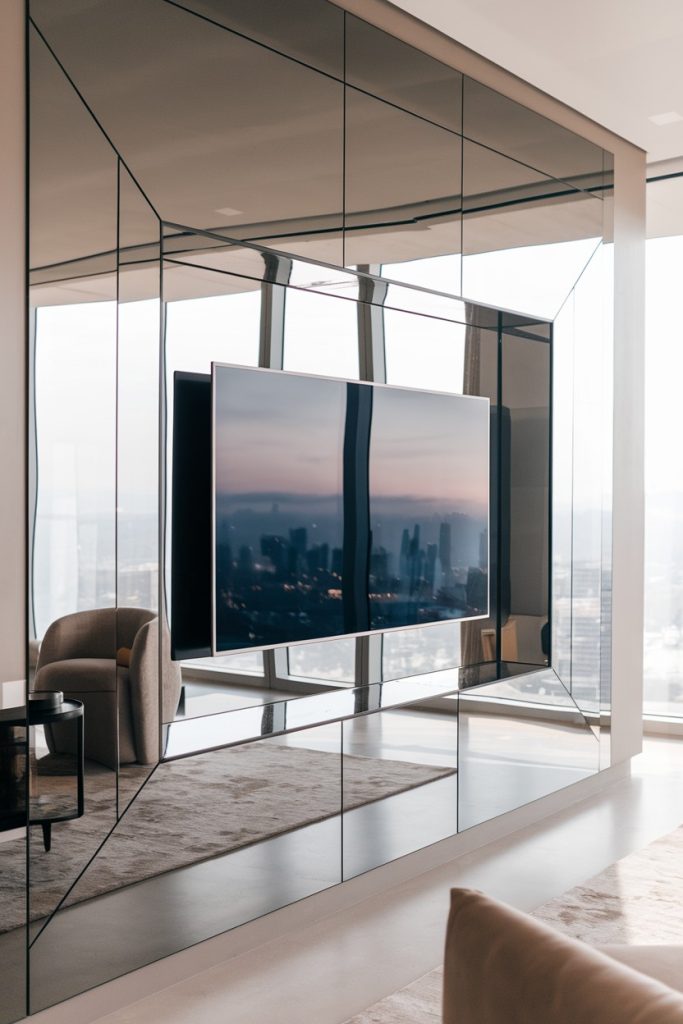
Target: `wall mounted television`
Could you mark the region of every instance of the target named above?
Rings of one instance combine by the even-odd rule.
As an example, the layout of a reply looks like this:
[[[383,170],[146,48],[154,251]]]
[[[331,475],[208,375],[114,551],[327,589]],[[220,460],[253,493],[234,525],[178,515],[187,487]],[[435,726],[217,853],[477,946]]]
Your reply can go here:
[[[489,399],[225,364],[213,364],[211,400],[212,434],[211,653],[230,653],[488,616],[489,607]],[[195,635],[205,632],[197,618],[199,604],[193,604]],[[173,594],[183,582],[172,563]],[[172,636],[183,625],[172,613]],[[198,380],[184,383],[199,396]],[[205,546],[199,576],[206,578]],[[206,434],[206,414],[200,416],[202,437]],[[182,656],[182,645],[174,644],[175,656]]]

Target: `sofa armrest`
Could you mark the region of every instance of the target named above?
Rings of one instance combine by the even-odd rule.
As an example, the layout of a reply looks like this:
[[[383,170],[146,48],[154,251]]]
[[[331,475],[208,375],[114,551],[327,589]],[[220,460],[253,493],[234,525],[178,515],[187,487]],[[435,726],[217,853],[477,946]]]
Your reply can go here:
[[[683,1024],[683,995],[578,941],[559,934],[541,922],[472,890],[456,889],[452,892],[445,953],[443,1024],[575,1024],[595,1021],[604,1024]]]

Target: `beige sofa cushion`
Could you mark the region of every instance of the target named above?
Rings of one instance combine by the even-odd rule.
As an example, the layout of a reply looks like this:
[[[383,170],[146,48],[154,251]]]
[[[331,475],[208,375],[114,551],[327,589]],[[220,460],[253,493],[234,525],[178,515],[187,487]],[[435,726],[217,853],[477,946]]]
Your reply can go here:
[[[443,1024],[683,1024],[683,995],[586,945],[561,935],[538,921],[472,890],[454,889],[452,895],[446,940]]]
[[[598,947],[600,951],[628,966],[635,970],[647,975],[678,991],[683,992],[683,945],[678,946],[664,945],[639,946],[615,945]],[[683,942],[683,928],[681,936]]]

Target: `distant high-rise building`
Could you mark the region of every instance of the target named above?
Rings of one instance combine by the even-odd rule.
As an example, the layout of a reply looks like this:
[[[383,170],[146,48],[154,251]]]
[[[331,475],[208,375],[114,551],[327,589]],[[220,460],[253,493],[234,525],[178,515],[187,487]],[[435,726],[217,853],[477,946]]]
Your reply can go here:
[[[410,536],[408,528],[404,528],[402,534],[399,563],[399,573],[401,581],[401,590],[408,593],[410,586]]]
[[[318,572],[327,570],[329,557],[329,544],[323,544],[321,545],[315,545],[306,552],[305,558],[309,574],[313,575]]]
[[[308,564],[307,553],[307,529],[304,527],[290,528],[289,533],[290,540],[288,554],[288,571],[291,576],[297,577],[303,572]]]
[[[430,597],[434,592],[436,581],[436,571],[438,552],[438,548],[436,544],[429,544],[427,550],[425,576],[426,582],[428,586]]]
[[[452,567],[451,535],[451,525],[448,523],[441,523],[439,530],[439,542],[438,553],[444,573]]]
[[[488,530],[484,529],[480,534],[479,541],[479,568],[483,570],[487,569],[488,565]]]
[[[468,571],[466,587],[466,597],[468,608],[475,613],[481,613],[486,610],[487,598],[487,577],[480,569],[472,567]]]
[[[270,560],[277,574],[280,575],[286,570],[288,545],[285,538],[277,535],[265,535],[260,538],[261,553]]]
[[[385,548],[381,547],[372,552],[370,560],[370,572],[374,582],[375,587],[385,590],[389,585],[389,555]]]
[[[253,552],[250,546],[242,545],[239,550],[237,568],[240,573],[250,574],[253,570]]]
[[[339,577],[342,577],[343,561],[343,548],[335,547],[332,551],[331,568],[331,572]]]
[[[289,530],[290,543],[299,555],[304,556],[307,549],[307,530],[304,526],[303,527],[295,528]]]
[[[419,524],[415,524],[412,537],[409,543],[409,593],[412,595],[417,589],[422,576],[424,553],[420,548],[420,529]]]

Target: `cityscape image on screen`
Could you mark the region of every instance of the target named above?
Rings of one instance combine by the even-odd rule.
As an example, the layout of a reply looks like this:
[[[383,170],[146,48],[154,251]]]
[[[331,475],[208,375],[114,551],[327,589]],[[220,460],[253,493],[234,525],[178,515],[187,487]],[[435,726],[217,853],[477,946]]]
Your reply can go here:
[[[278,371],[213,364],[213,380],[214,652],[227,652],[478,617],[488,615],[489,403],[486,399],[355,382]]]

